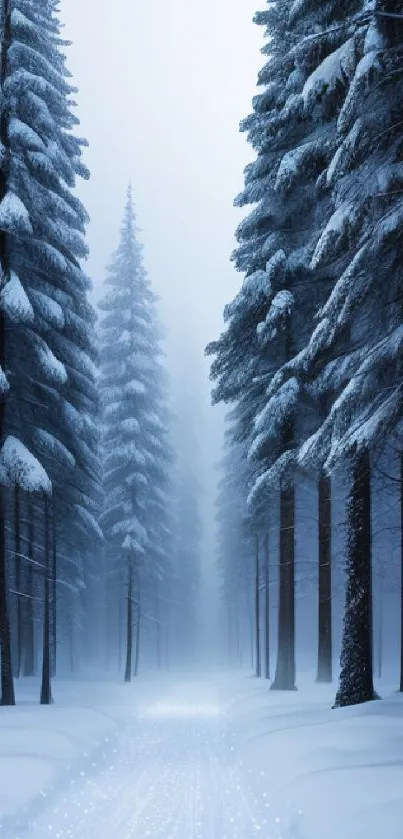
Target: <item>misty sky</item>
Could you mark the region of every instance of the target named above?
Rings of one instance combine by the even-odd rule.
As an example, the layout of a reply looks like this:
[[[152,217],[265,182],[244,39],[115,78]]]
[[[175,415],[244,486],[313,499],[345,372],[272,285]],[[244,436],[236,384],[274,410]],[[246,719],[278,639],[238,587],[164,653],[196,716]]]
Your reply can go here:
[[[132,181],[147,269],[154,288],[162,297],[161,314],[170,332],[169,351],[174,377],[179,383],[185,373],[195,384],[202,410],[202,448],[209,446],[208,465],[219,457],[220,413],[209,408],[208,362],[202,358],[205,344],[216,337],[221,329],[223,305],[231,299],[240,280],[229,261],[240,213],[231,204],[243,185],[243,168],[253,155],[238,127],[240,119],[250,112],[257,74],[263,60],[259,50],[263,42],[263,31],[251,22],[259,0],[205,0],[197,5],[184,0],[62,0],[62,16],[66,24],[65,35],[74,42],[68,53],[68,63],[80,92],[78,97],[81,132],[91,143],[86,158],[92,177],[80,190],[91,218],[89,237],[91,252],[89,268],[97,293],[105,274],[105,267],[116,244],[127,183]],[[209,470],[210,494],[216,478]]]

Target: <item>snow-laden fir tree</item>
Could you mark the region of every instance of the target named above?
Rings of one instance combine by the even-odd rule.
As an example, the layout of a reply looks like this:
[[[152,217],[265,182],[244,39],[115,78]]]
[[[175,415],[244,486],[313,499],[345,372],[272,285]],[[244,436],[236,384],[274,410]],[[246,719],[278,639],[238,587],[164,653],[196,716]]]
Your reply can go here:
[[[325,399],[329,393],[337,393],[337,397],[319,429],[302,448],[300,462],[329,470],[344,462],[351,464],[351,487],[348,506],[347,588],[340,688],[336,700],[336,705],[353,704],[374,698],[372,668],[371,475],[371,457],[400,421],[402,405],[401,378],[401,262],[399,246],[402,215],[401,187],[401,94],[399,73],[403,34],[401,19],[386,16],[402,13],[401,4],[370,3],[356,22],[353,30],[354,68],[338,118],[336,148],[321,181],[332,198],[332,215],[326,219],[311,260],[312,269],[319,272],[337,261],[337,281],[319,315],[319,321],[308,345],[280,376],[283,383],[290,375],[308,379],[317,399]],[[317,98],[337,73],[338,62],[334,57],[321,65],[308,86]]]
[[[301,69],[291,55],[297,39],[289,20],[292,3],[272,3],[266,11],[256,15],[255,22],[265,26],[268,43],[262,52],[269,53],[269,59],[259,75],[258,83],[265,89],[253,101],[253,113],[241,125],[257,154],[257,159],[245,170],[245,188],[236,201],[238,206],[255,205],[253,210],[240,225],[237,232],[239,246],[234,255],[236,268],[246,274],[240,293],[225,311],[226,331],[207,351],[217,356],[212,366],[212,377],[219,382],[214,393],[215,400],[236,401],[237,433],[251,451],[252,473],[251,509],[261,508],[268,507],[271,493],[280,494],[280,583],[278,660],[274,687],[292,689],[295,685],[294,638],[294,542],[295,508],[293,476],[295,436],[294,420],[298,398],[297,389],[291,386],[284,394],[280,410],[267,414],[267,388],[274,373],[292,354],[301,330],[301,309],[291,288],[304,274],[304,234],[301,230],[301,217],[308,226],[312,216],[309,178],[298,192],[295,188],[296,175],[304,152],[312,171],[323,153],[316,142],[294,154],[304,132],[301,102],[297,92],[301,84]]]
[[[157,316],[156,301],[143,265],[142,249],[138,241],[132,197],[129,188],[118,249],[113,258],[106,282],[108,290],[100,305],[103,313],[101,324],[101,379],[103,491],[104,503],[101,521],[105,536],[111,608],[118,612],[123,586],[126,593],[126,663],[125,678],[128,682],[132,676],[133,628],[135,623],[139,639],[143,595],[149,597],[158,579],[163,585],[168,567],[170,501],[169,472],[172,455],[170,444],[165,375],[162,361],[161,332]]]
[[[1,378],[3,395],[0,420],[2,484],[19,486],[23,491],[49,492],[51,480],[41,465],[43,460],[52,461],[57,471],[65,465],[74,477],[70,483],[81,489],[75,468],[81,425],[93,411],[95,396],[94,385],[93,350],[89,333],[93,317],[86,299],[89,284],[78,262],[87,253],[83,237],[86,214],[72,190],[77,175],[87,177],[87,172],[81,161],[82,142],[71,133],[78,120],[72,114],[70,97],[73,92],[65,65],[55,3],[39,0],[35,4],[20,0],[7,0],[2,4],[0,85],[2,98],[0,121],[2,152],[0,186],[1,336]],[[7,615],[1,618],[3,645],[3,671],[8,668]],[[86,472],[89,459],[84,445],[80,450],[79,472]],[[4,592],[8,589],[4,576],[4,536],[3,532],[0,565]],[[3,701],[12,701],[12,689],[3,683]]]
[[[327,265],[321,270],[313,271],[310,262],[325,219],[332,213],[330,197],[323,185],[323,171],[336,151],[336,124],[340,109],[355,67],[354,36],[354,14],[360,7],[360,2],[347,5],[331,1],[319,6],[309,0],[300,0],[290,6],[288,22],[292,45],[282,64],[282,71],[287,74],[285,89],[289,95],[284,104],[282,90],[271,108],[267,108],[267,92],[254,100],[255,112],[247,124],[252,126],[249,137],[258,153],[257,161],[247,174],[242,201],[254,202],[256,182],[271,161],[271,178],[252,217],[261,222],[271,208],[270,235],[264,243],[268,260],[266,271],[271,267],[270,256],[278,261],[272,281],[272,296],[265,320],[258,325],[262,353],[271,358],[278,355],[278,342],[282,343],[284,362],[296,354],[309,338],[313,315],[334,283],[335,266]],[[284,512],[285,539],[295,517],[295,499],[291,498],[296,466],[296,444],[325,416],[332,397],[331,391],[323,401],[316,401],[298,378],[290,378],[278,387],[275,380],[269,383],[262,406],[255,419],[251,456],[259,463],[258,476],[250,498],[252,504],[274,490],[286,495],[280,506],[280,518]],[[331,478],[318,470],[318,540],[319,574],[318,681],[331,680],[332,668],[331,617]],[[268,51],[278,36],[277,26],[273,29],[268,26]],[[327,84],[323,83],[321,67],[328,75]],[[287,571],[290,546],[284,554]],[[269,91],[273,92],[273,79],[270,75]],[[279,647],[280,656],[287,645]],[[273,157],[280,149],[281,157]]]

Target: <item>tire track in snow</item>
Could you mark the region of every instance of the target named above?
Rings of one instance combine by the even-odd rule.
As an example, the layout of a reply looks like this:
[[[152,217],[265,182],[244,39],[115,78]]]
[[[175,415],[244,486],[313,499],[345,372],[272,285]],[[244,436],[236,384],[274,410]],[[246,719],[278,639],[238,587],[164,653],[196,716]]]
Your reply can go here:
[[[271,819],[266,793],[253,784],[245,772],[229,739],[227,719],[217,706],[210,702],[200,703],[199,687],[197,693],[189,691],[174,695],[149,707],[122,735],[117,747],[113,766],[88,779],[80,778],[66,791],[55,798],[52,806],[23,833],[11,835],[7,839],[208,839],[278,839],[286,836]]]

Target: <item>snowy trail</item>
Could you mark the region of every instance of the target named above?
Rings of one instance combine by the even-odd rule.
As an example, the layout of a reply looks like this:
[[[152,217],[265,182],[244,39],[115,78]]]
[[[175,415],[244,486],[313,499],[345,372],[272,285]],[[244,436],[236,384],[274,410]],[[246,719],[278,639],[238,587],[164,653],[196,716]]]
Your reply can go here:
[[[217,686],[197,683],[179,687],[140,709],[140,714],[124,732],[116,745],[112,762],[98,774],[75,779],[67,791],[58,795],[36,821],[14,835],[12,839],[143,839],[277,839],[286,838],[271,810],[268,793],[263,783],[253,787],[237,756],[228,718]]]

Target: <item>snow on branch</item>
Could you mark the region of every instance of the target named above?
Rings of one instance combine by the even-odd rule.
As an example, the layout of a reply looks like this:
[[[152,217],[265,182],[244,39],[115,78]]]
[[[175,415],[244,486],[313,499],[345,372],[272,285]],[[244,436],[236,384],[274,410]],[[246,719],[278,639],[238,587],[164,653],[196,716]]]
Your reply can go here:
[[[0,367],[0,396],[3,395],[8,392],[9,388],[9,384],[6,376],[1,366]]]
[[[20,440],[12,436],[8,436],[6,439],[0,452],[0,484],[7,486],[17,486],[28,492],[42,492],[50,495],[52,491],[52,484],[46,472],[39,462]]]
[[[28,210],[18,196],[13,191],[8,191],[0,204],[0,229],[6,232],[17,235],[31,235],[33,231]]]
[[[3,288],[0,294],[0,307],[5,313],[9,320],[15,323],[32,323],[34,319],[34,311],[26,293],[17,275],[11,270],[10,278]]]

